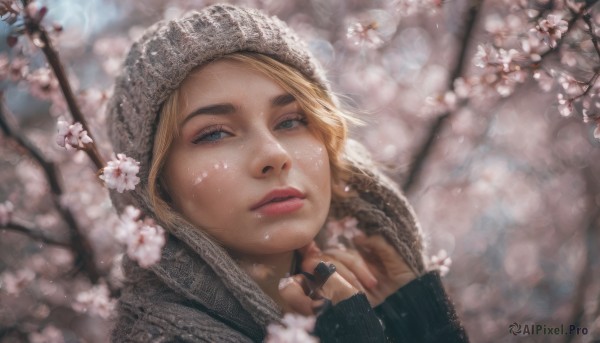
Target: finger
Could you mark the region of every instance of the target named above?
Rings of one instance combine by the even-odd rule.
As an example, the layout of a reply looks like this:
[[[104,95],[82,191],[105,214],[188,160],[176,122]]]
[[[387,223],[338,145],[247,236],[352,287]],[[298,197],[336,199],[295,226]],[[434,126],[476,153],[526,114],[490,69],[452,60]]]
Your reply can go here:
[[[385,271],[395,270],[405,266],[408,268],[404,259],[395,249],[392,245],[387,242],[383,236],[379,235],[375,235],[368,237],[356,237],[354,241],[356,245],[366,248],[382,262]]]
[[[359,280],[353,272],[349,269],[340,261],[331,256],[324,255],[323,257],[325,261],[330,262],[336,264],[337,272],[354,287],[360,291],[365,293],[365,289]]]
[[[333,305],[352,296],[359,291],[351,285],[347,280],[342,277],[338,272],[333,273],[321,287],[315,290],[320,297],[331,300]]]
[[[313,305],[313,300],[306,295],[303,277],[300,275],[295,275],[287,278],[282,278],[279,283],[279,293],[283,303],[284,312],[293,312],[301,314],[305,316],[314,315],[313,309],[316,305]]]
[[[354,275],[358,278],[362,285],[369,289],[374,287],[377,285],[378,281],[374,274],[368,266],[363,257],[355,250],[349,250],[345,251],[338,249],[329,249],[325,253],[330,254],[343,263],[347,267],[351,270]]]

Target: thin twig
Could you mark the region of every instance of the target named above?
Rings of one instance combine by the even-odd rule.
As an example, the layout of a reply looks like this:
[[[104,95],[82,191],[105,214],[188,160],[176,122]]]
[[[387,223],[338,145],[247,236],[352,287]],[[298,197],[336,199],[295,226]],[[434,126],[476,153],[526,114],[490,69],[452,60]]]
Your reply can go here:
[[[89,137],[93,139],[92,133],[78,105],[65,71],[57,52],[53,47],[47,32],[41,24],[36,20],[30,17],[25,9],[25,24],[26,30],[29,36],[40,40],[42,44],[37,44],[44,54],[54,73],[61,89],[70,112],[74,120],[82,124],[83,129],[87,131]],[[83,149],[93,162],[98,169],[102,169],[106,163],[93,142],[89,144],[85,144]],[[29,1],[23,0],[23,4],[26,9]]]
[[[593,45],[598,56],[600,59],[600,48],[597,35],[594,32],[592,24],[591,15],[589,12],[585,14],[584,13],[583,18],[584,22],[588,25],[588,34],[590,35]]]
[[[101,274],[95,264],[94,259],[94,254],[90,243],[83,233],[70,209],[62,204],[60,200],[64,192],[60,182],[59,172],[55,164],[46,160],[38,149],[7,120],[7,110],[3,105],[3,100],[2,93],[0,93],[0,128],[6,136],[11,138],[28,152],[31,157],[40,165],[50,186],[53,201],[55,206],[69,229],[70,237],[70,246],[76,256],[76,263],[89,277],[94,283],[100,278]]]
[[[599,234],[598,230],[600,215],[600,210],[596,210],[590,217],[586,224],[586,228],[584,231],[584,248],[583,261],[571,303],[572,307],[570,318],[568,322],[571,325],[581,326],[585,313],[585,299],[588,289],[592,283],[593,274],[592,269],[596,262],[594,259],[594,253],[598,246]],[[597,193],[598,186],[590,166],[582,170],[583,176],[590,194],[589,201],[591,207],[596,207],[594,198]],[[573,334],[565,337],[564,343],[569,343],[575,338]]]
[[[70,247],[70,243],[61,240],[53,237],[49,236],[42,231],[31,226],[25,223],[15,221],[11,221],[5,226],[0,226],[0,230],[8,230],[21,233],[26,235],[38,241],[49,244],[64,247]]]

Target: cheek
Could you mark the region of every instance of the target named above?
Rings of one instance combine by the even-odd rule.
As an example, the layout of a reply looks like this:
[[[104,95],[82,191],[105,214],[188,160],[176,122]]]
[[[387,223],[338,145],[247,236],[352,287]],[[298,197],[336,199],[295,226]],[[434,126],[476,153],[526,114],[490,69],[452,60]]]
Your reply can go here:
[[[302,145],[302,149],[294,150],[294,157],[298,163],[309,177],[316,182],[318,179],[320,186],[329,186],[329,181],[331,177],[328,153],[324,145],[319,142],[312,142],[312,144],[308,144]]]

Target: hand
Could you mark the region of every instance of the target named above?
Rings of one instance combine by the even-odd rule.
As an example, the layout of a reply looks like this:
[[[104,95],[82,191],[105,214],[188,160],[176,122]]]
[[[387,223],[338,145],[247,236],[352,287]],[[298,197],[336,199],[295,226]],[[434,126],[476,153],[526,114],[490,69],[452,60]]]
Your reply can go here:
[[[345,250],[337,249],[329,249],[324,251],[325,254],[340,262],[353,274],[357,276],[357,280],[361,283],[360,289],[365,292],[370,303],[374,307],[382,303],[389,296],[395,292],[401,287],[417,277],[401,256],[392,245],[387,242],[381,235],[375,235],[368,237],[361,235],[356,237],[353,241],[357,249],[349,249]],[[376,279],[375,283],[370,281],[369,273]],[[339,270],[339,262],[337,265]]]
[[[279,286],[279,292],[284,305],[284,310],[288,310],[308,316],[316,313],[329,301],[334,305],[341,301],[350,297],[359,292],[340,272],[348,273],[347,269],[340,263],[336,264],[337,271],[332,274],[322,285],[318,285],[302,274],[297,274],[287,278],[281,279]],[[313,242],[299,250],[302,257],[301,270],[312,275],[316,266],[322,261],[328,263],[332,260],[323,255],[314,242]],[[312,297],[308,297],[312,290]],[[342,266],[341,271],[338,265]]]

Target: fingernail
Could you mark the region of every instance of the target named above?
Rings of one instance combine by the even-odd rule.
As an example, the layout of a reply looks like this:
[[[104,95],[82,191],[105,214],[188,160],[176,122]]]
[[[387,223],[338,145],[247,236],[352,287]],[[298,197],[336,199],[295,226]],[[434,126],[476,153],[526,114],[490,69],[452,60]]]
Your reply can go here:
[[[282,278],[279,280],[278,289],[281,290],[285,288],[290,285],[290,284],[294,282],[294,279],[291,277],[284,277],[286,278]]]

